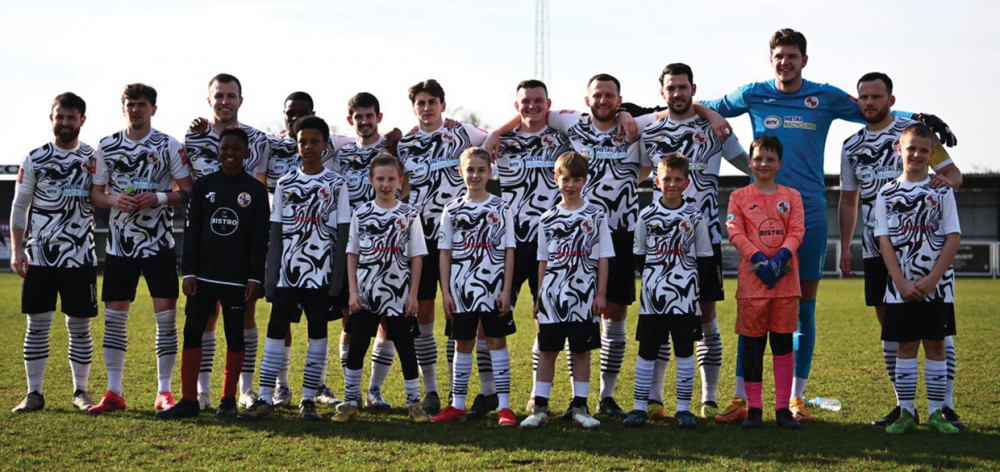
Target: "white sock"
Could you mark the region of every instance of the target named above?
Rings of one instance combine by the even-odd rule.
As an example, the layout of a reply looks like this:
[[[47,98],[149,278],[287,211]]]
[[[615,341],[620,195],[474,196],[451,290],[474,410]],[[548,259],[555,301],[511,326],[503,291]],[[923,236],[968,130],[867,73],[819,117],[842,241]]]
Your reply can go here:
[[[635,366],[634,399],[635,409],[643,411],[647,411],[651,384],[652,384],[655,360],[648,360],[637,355]]]
[[[69,343],[69,357],[71,369],[74,380],[74,390],[88,391],[89,375],[92,362],[93,348],[93,342],[91,332],[91,319],[87,318],[66,316],[66,321]]]
[[[791,392],[792,397],[788,400],[792,400],[795,398],[804,398],[805,394],[806,384],[808,379],[795,377],[793,379],[792,394]]]
[[[426,393],[437,392],[438,389],[436,376],[437,346],[433,334],[434,322],[427,324],[418,324],[420,334],[414,340],[414,346]]]
[[[302,399],[308,399],[312,400],[316,395],[316,390],[321,382],[321,375],[328,356],[328,338],[317,339],[309,338],[308,343],[305,365],[303,372],[303,380]]]
[[[590,385],[588,381],[573,381],[573,392],[574,398],[578,397],[583,398],[587,398],[589,395],[589,387]]]
[[[53,311],[27,315],[27,324],[23,347],[23,355],[28,387],[28,393],[35,392],[42,393],[45,369],[49,355],[49,335],[53,318]]]
[[[695,373],[695,359],[693,355],[685,358],[676,358],[677,365],[676,378],[676,394],[677,402],[676,411],[678,412],[690,410],[690,406],[693,387],[693,381]]]
[[[928,417],[936,411],[941,409],[944,405],[947,374],[947,364],[945,360],[937,361],[925,359],[924,366],[924,371],[925,383],[929,405],[929,410]]]
[[[910,359],[897,359],[896,370],[896,382],[897,402],[900,407],[908,410],[911,414],[915,415],[915,398],[918,370],[918,362],[916,358]]]
[[[127,325],[128,311],[118,311],[105,308],[105,328],[102,350],[107,373],[108,390],[119,395],[123,395],[122,382],[125,356],[127,347]]]
[[[202,356],[201,365],[198,378],[198,390],[199,395],[203,393],[211,397],[211,377],[213,368],[214,358],[216,350],[217,338],[215,331],[205,331],[202,336]]]
[[[371,373],[369,387],[369,391],[380,391],[391,368],[395,354],[395,347],[392,341],[376,337],[372,350],[371,359]]]
[[[245,393],[253,390],[254,372],[256,367],[256,363],[258,346],[258,328],[255,326],[251,328],[244,329],[243,333],[245,346],[245,355],[240,377],[240,392]]]
[[[895,378],[896,360],[899,342],[887,341],[882,341],[883,357],[887,373],[895,391]]]
[[[551,390],[552,386],[552,382],[547,382],[535,381],[534,392],[534,397],[550,398]]]
[[[470,378],[472,367],[472,353],[462,353],[456,351],[454,355],[452,374],[451,389],[453,396],[452,406],[458,409],[465,409],[466,398],[468,390],[469,376]]]
[[[273,397],[275,389],[274,385],[283,361],[284,349],[284,339],[274,339],[265,337],[264,348],[260,368],[259,391],[260,398],[269,404],[273,405]]]
[[[532,391],[529,398],[533,398],[536,396],[536,392],[534,388],[537,383],[537,372],[539,360],[540,353],[537,335],[536,336],[533,343],[532,350]]]
[[[717,393],[721,367],[721,362],[723,353],[721,336],[717,326],[717,318],[702,324],[703,339],[697,343],[697,357],[702,379],[702,402],[717,402]]]
[[[946,336],[945,341],[947,372],[946,386],[944,398],[944,406],[954,409],[953,395],[954,387],[954,381],[956,370],[955,366],[956,362],[956,354],[954,341],[952,336]]]
[[[420,403],[420,377],[412,379],[404,379],[404,384],[407,406],[411,406]]]
[[[497,387],[491,360],[489,348],[485,339],[477,339],[476,352],[477,370],[479,375],[481,387],[480,392],[483,395],[493,395],[497,393]]]
[[[603,327],[601,339],[601,364],[600,399],[613,397],[614,391],[624,358],[626,347],[626,326],[624,320],[615,321],[604,319],[602,323]]]
[[[509,352],[506,346],[489,352],[495,379],[496,390],[499,402],[498,409],[509,408],[510,386],[510,365]]]
[[[663,403],[663,396],[665,380],[665,373],[669,365],[669,361],[671,356],[671,345],[669,341],[661,345],[653,366],[652,379],[649,389],[648,396],[648,400]]]
[[[276,379],[276,386],[281,387],[281,386],[288,387],[290,385],[288,377],[290,366],[291,346],[283,346],[283,354],[281,366]]]
[[[734,379],[734,398],[738,398],[746,400],[747,396],[745,390],[744,382],[744,378],[737,375]]]
[[[345,387],[345,402],[352,402],[356,406],[360,406],[360,392],[362,369],[353,370],[346,367],[343,367]]]
[[[156,348],[158,380],[158,392],[170,392],[173,372],[175,366],[178,346],[178,336],[176,320],[176,310],[166,310],[159,313],[154,314],[156,322],[156,339],[155,344]]]

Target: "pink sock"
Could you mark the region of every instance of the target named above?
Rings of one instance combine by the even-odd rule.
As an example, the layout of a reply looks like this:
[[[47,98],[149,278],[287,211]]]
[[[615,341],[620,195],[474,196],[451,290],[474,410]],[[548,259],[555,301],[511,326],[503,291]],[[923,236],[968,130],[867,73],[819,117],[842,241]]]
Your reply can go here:
[[[781,356],[773,356],[773,364],[776,400],[776,409],[787,408],[793,382],[794,362],[793,354],[789,353]]]
[[[762,409],[762,382],[749,382],[745,381],[744,383],[749,407]]]

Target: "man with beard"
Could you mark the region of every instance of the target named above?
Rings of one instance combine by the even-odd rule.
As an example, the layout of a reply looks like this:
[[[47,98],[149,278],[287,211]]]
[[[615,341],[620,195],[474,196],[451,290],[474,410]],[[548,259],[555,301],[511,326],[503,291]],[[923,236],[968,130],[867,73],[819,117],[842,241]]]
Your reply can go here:
[[[890,110],[895,101],[892,91],[892,81],[885,73],[873,72],[861,77],[857,84],[859,109],[867,125],[844,142],[841,161],[841,187],[839,207],[839,216],[841,244],[840,270],[847,276],[853,276],[851,269],[851,244],[857,219],[859,199],[862,213],[862,248],[864,260],[865,295],[866,305],[874,307],[880,325],[884,323],[886,281],[889,275],[881,254],[878,241],[874,236],[875,226],[874,204],[879,191],[884,185],[902,175],[903,163],[896,146],[903,130],[916,122],[912,120],[893,116]],[[961,173],[941,144],[936,142],[928,165],[935,172],[931,178],[931,186],[959,188],[962,181]],[[955,368],[955,352],[953,339],[955,323],[952,319],[948,326],[951,331],[945,333],[945,347],[948,375],[945,402],[942,412],[946,420],[959,428],[963,424],[954,409],[952,398]],[[895,372],[898,342],[882,341],[883,356],[889,377],[895,390]],[[898,419],[901,411],[898,405],[888,415],[872,422],[878,426],[888,426]]]
[[[85,120],[86,104],[82,98],[70,92],[56,96],[51,105],[50,120],[55,140],[28,153],[19,169],[11,213],[11,267],[23,280],[21,310],[27,316],[23,352],[28,392],[12,412],[40,411],[45,405],[42,388],[49,351],[49,335],[58,296],[65,314],[69,341],[69,357],[74,387],[72,405],[85,411],[94,405],[87,390],[92,356],[91,319],[97,315],[96,286],[96,261],[93,237],[93,210],[90,199],[91,169],[95,150],[77,139]],[[25,244],[25,234],[30,222],[31,231]]]

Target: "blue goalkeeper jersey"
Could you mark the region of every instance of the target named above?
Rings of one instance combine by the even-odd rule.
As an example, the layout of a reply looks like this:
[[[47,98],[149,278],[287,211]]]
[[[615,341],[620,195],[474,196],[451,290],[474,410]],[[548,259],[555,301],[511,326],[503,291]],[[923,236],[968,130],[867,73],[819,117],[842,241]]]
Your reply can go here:
[[[775,182],[798,190],[805,201],[823,199],[825,194],[824,171],[824,155],[825,143],[830,125],[835,118],[861,123],[865,123],[854,97],[834,86],[804,80],[799,90],[793,93],[779,92],[773,80],[746,84],[721,99],[702,102],[706,106],[728,118],[750,113],[755,139],[764,136],[775,136],[783,143],[783,162]],[[893,111],[893,115],[909,118],[911,113]]]

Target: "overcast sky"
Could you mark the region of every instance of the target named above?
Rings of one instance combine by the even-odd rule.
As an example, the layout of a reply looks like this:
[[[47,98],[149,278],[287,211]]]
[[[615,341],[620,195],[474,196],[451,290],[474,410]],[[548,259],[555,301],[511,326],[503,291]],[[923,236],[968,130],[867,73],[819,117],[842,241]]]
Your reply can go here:
[[[437,78],[446,90],[447,114],[460,118],[473,111],[490,128],[512,116],[515,83],[534,75],[534,0],[488,3],[463,1],[412,2],[371,0],[364,2],[212,2],[179,0],[148,6],[144,2],[104,1],[79,2],[59,1],[5,3],[0,8],[0,136],[6,144],[0,164],[17,163],[30,150],[53,138],[48,121],[50,99],[66,89],[80,94],[88,103],[88,118],[80,138],[92,144],[124,126],[119,97],[125,83],[141,81],[156,87],[160,96],[153,126],[182,139],[187,124],[194,116],[208,116],[207,81],[218,72],[230,72],[242,80],[245,100],[240,121],[272,132],[281,128],[283,98],[294,90],[307,90],[315,99],[317,113],[346,134],[346,100],[357,91],[370,91],[382,101],[385,128],[409,129],[415,122],[405,89],[422,79]],[[859,2],[716,2],[551,0],[549,25],[551,65],[548,83],[554,108],[583,109],[586,79],[600,71],[620,78],[624,99],[645,104],[659,104],[658,73],[669,62],[686,62],[694,68],[698,99],[717,98],[750,81],[771,79],[767,41],[776,28],[791,27],[804,32],[809,42],[805,78],[833,84],[851,92],[861,74],[878,69],[893,77],[898,109],[936,113],[949,123],[959,138],[959,146],[949,151],[964,171],[1000,170],[991,136],[997,135],[987,114],[1000,108],[993,84],[1000,75],[1000,37],[993,24],[1000,14],[994,2]],[[832,126],[827,146],[825,172],[838,173],[840,144],[861,125],[841,122]],[[752,140],[748,117],[732,119],[741,142]]]

